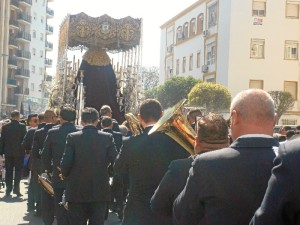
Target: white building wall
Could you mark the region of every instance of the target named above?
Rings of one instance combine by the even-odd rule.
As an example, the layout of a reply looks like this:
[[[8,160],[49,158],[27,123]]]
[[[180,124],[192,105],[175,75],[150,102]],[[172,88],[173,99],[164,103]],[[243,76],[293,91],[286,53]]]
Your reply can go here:
[[[165,62],[166,46],[166,29],[162,29],[161,32],[160,49],[160,58],[159,75],[159,84],[163,84],[165,81]]]

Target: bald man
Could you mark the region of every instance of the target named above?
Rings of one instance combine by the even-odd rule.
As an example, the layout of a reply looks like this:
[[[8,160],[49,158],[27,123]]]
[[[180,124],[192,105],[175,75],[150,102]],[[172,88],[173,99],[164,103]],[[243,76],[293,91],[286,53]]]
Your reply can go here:
[[[273,132],[273,128],[277,119],[275,113],[273,100],[268,93],[262,90],[254,89],[250,89],[239,93],[233,100],[230,108],[232,137],[234,141],[228,148],[224,148],[217,151],[208,152],[197,156],[192,164],[187,182],[185,187],[175,201],[173,211],[178,224],[185,225],[203,224],[210,225],[243,225],[248,224],[257,208],[259,207],[265,192],[271,172],[273,159],[275,158],[274,148],[278,147],[278,143],[272,136]]]

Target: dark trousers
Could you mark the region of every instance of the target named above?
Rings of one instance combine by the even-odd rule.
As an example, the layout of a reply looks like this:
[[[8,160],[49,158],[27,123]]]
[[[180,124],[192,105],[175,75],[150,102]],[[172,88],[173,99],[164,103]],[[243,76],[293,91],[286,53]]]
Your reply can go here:
[[[86,225],[88,220],[89,221],[89,225],[104,225],[105,215],[108,205],[107,207],[107,202],[97,202],[77,203],[70,203],[69,201],[69,213],[71,220],[71,224],[82,225]]]
[[[24,158],[22,157],[6,157],[5,160],[6,176],[5,174],[6,190],[6,194],[10,194],[13,189],[14,194],[15,193],[19,193],[20,191],[20,183],[23,165],[23,162]],[[15,168],[14,186],[13,183],[13,174]]]
[[[114,209],[117,210],[123,210],[123,176],[119,174],[115,174],[117,175],[114,175],[111,188],[111,195],[112,199],[111,200],[111,204],[112,204]]]
[[[28,210],[34,210],[35,206],[35,202],[34,193],[33,186],[31,180],[32,178],[30,177],[28,188],[28,195],[27,206]]]
[[[54,200],[52,196],[50,195],[43,189],[41,192],[41,214],[43,221],[45,225],[52,225],[54,220]]]
[[[37,170],[32,170],[31,173],[31,177],[30,179],[28,192],[32,192],[33,193],[34,203],[36,203],[36,204],[35,208],[37,213],[41,213],[41,186],[38,182],[38,177],[39,171]]]
[[[57,221],[57,225],[72,225],[69,220],[69,213],[64,207],[58,203],[62,202],[62,196],[65,189],[63,188],[54,188],[54,195],[55,213]]]

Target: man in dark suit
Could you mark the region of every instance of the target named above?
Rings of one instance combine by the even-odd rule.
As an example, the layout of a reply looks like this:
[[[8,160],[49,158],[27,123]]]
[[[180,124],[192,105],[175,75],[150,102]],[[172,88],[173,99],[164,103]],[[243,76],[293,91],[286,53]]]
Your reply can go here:
[[[114,119],[112,117],[112,113],[113,113],[110,106],[108,105],[103,105],[100,109],[100,119],[98,125],[97,123],[97,128],[100,129],[102,129],[101,124],[102,118],[106,116],[112,118],[112,124],[113,122],[112,130],[118,132],[120,132],[119,126],[118,122]]]
[[[194,130],[196,130],[196,129],[195,125],[197,120],[197,117],[201,117],[202,115],[201,110],[199,109],[194,109],[190,110],[187,114],[187,119],[189,123]]]
[[[278,155],[274,161],[274,165],[272,172],[264,198],[260,207],[256,212],[250,224],[251,225],[300,225],[300,162],[300,138],[286,142],[280,145]]]
[[[67,184],[65,194],[66,201],[68,202],[69,213],[71,220],[71,224],[82,225],[86,225],[88,219],[90,224],[97,225],[103,225],[105,216],[107,209],[107,204],[110,200],[109,179],[107,168],[109,164],[113,163],[117,154],[116,148],[111,134],[99,131],[96,127],[99,120],[99,115],[97,110],[93,108],[85,108],[82,112],[81,118],[84,128],[80,131],[68,135],[67,138],[65,150],[61,162],[61,168],[62,174],[67,180]]]
[[[189,170],[195,156],[190,157],[185,159],[180,159],[172,161],[170,165],[168,170],[162,179],[159,185],[151,199],[151,209],[155,212],[161,215],[171,217],[172,215],[173,202],[183,189],[186,183],[189,174]],[[228,147],[229,143],[227,121],[221,115],[210,113],[197,121],[197,134],[194,149],[196,154],[201,154],[206,152]]]
[[[163,113],[160,103],[158,101],[151,99],[147,99],[141,104],[138,117],[140,123],[144,129],[143,134],[134,137],[130,137],[128,140],[123,142],[123,147],[116,160],[114,168],[116,173],[124,174],[128,174],[129,178],[129,192],[128,197],[124,211],[123,225],[164,225],[171,224],[170,218],[165,218],[155,214],[151,211],[150,204],[150,199],[164,174],[166,172],[171,161],[176,159],[185,158],[189,156],[188,152],[172,139],[163,133],[154,133],[148,136],[148,133],[156,122],[160,119]]]
[[[25,152],[21,145],[23,139],[26,134],[26,125],[19,123],[20,117],[20,112],[16,110],[11,113],[11,121],[7,124],[2,127],[1,136],[1,142],[2,147],[0,147],[2,150],[1,154],[5,154],[5,160],[6,174],[5,178],[6,188],[6,195],[8,198],[11,194],[11,191],[19,197],[23,195],[20,192],[20,183],[24,159]],[[14,185],[13,182],[13,173],[15,170],[14,177]]]
[[[197,156],[192,164],[186,186],[174,202],[174,214],[178,223],[184,225],[204,224],[209,225],[244,225],[249,223],[255,211],[259,206],[264,195],[275,155],[273,147],[278,146],[278,142],[272,137],[273,132],[273,128],[277,120],[274,108],[274,102],[269,94],[263,90],[255,89],[251,89],[240,92],[233,100],[230,108],[231,120],[230,124],[234,142],[227,148],[222,149],[205,153]]]
[[[45,111],[44,116],[45,125],[44,127],[37,130],[34,134],[32,149],[32,153],[31,155],[35,164],[34,167],[35,165],[34,171],[40,173],[42,172],[41,167],[41,154],[48,131],[54,126],[55,126],[57,119],[57,115],[55,111],[51,109],[49,109]],[[46,225],[52,225],[52,224],[54,220],[54,207],[53,198],[44,190],[38,189],[36,194],[37,202],[37,216],[41,215],[44,223]],[[34,176],[36,176],[39,174],[34,174]],[[38,178],[34,177],[34,180]],[[48,171],[49,173],[52,171]]]
[[[49,130],[46,138],[44,144],[43,150],[41,155],[42,167],[42,171],[52,171],[52,177],[51,181],[54,192],[54,209],[57,221],[57,225],[63,225],[70,224],[68,219],[68,215],[66,209],[62,206],[58,204],[62,201],[62,197],[66,186],[66,182],[61,176],[61,172],[59,168],[61,159],[64,152],[67,134],[78,131],[80,128],[74,125],[74,122],[76,118],[76,112],[73,108],[64,106],[60,110],[60,125],[53,128]]]

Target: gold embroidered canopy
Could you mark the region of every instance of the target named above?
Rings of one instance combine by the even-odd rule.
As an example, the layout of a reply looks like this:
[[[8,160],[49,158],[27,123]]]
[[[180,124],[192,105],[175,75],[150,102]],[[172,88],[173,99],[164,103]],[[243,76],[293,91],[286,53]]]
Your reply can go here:
[[[106,49],[109,51],[126,51],[135,47],[140,44],[141,32],[141,19],[135,19],[129,16],[124,18],[119,19],[115,19],[105,14],[99,17],[91,17],[83,12],[75,15],[68,15],[62,24],[60,28],[60,38],[59,49],[79,49],[83,47],[91,49],[92,48],[101,48]]]

